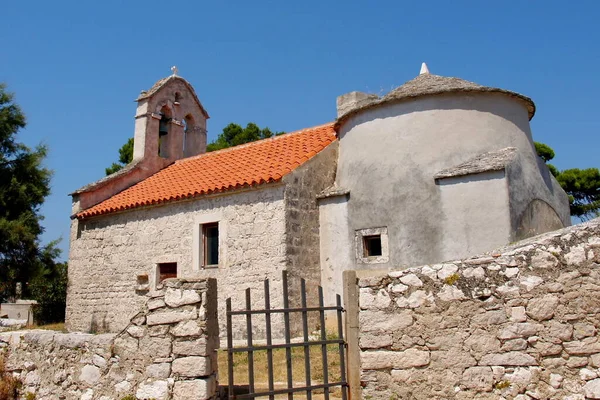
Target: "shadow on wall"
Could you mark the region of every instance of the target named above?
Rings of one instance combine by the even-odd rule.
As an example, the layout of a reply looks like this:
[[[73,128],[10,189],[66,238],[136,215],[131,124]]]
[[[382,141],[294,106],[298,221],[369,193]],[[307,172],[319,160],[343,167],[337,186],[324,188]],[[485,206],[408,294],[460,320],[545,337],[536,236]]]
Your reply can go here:
[[[98,314],[93,314],[91,319],[90,326],[88,332],[93,334],[110,332],[109,327],[108,321],[106,319],[106,314],[102,315],[102,317],[99,317]]]
[[[557,230],[563,228],[563,225],[556,211],[546,202],[538,199],[535,199],[530,202],[525,210],[520,216],[515,238],[515,240],[521,240],[542,233]]]

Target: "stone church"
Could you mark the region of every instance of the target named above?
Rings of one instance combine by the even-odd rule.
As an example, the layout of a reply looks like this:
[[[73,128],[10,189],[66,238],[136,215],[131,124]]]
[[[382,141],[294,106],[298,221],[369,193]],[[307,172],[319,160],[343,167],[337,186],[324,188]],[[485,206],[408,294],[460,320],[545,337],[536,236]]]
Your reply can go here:
[[[536,112],[532,99],[515,92],[476,84],[462,79],[432,75],[424,64],[419,75],[381,97],[354,91],[337,98],[337,118],[333,122],[206,154],[207,112],[190,83],[176,74],[160,80],[136,99],[134,161],[120,171],[73,192],[67,311],[68,330],[120,331],[163,280],[172,277],[213,277],[218,278],[220,321],[223,325],[225,298],[232,297],[234,308],[243,307],[245,288],[261,290],[264,278],[271,278],[273,306],[279,307],[282,270],[289,274],[291,303],[299,303],[298,280],[305,277],[309,292],[323,285],[328,303],[341,291],[342,271],[349,269],[384,269],[435,263],[481,253],[525,237],[570,225],[568,198],[535,151],[529,122]],[[263,307],[262,296],[253,296],[255,307]]]

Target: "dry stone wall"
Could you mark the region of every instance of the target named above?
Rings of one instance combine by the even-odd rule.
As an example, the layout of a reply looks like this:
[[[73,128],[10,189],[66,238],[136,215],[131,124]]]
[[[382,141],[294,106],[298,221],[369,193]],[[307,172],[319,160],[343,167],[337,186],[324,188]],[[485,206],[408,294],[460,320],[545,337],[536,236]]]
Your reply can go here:
[[[192,399],[203,400],[216,398],[218,331],[216,297],[217,293],[216,280],[188,280],[170,279],[165,281],[164,289],[148,294],[143,310],[134,316],[128,326],[119,334],[60,333],[51,331],[37,330],[0,333],[0,349],[7,361],[7,368],[23,382],[23,393],[34,393],[36,399],[118,400],[133,395],[136,399],[175,400]]]
[[[358,279],[359,291],[358,327],[363,399],[384,399],[600,399],[600,218],[590,222],[536,237],[482,257],[373,275]]]

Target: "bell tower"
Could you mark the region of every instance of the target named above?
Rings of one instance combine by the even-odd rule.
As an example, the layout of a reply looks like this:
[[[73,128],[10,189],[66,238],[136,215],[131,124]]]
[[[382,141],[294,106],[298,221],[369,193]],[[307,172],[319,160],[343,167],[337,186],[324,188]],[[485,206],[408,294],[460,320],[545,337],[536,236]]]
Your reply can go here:
[[[135,119],[134,149],[133,162],[142,161],[153,164],[167,164],[179,159],[204,153],[206,149],[206,122],[209,116],[199,100],[192,86],[184,79],[178,76],[178,71],[176,67],[171,67],[173,74],[156,82],[148,91],[142,91],[140,95],[136,100],[138,104]]]

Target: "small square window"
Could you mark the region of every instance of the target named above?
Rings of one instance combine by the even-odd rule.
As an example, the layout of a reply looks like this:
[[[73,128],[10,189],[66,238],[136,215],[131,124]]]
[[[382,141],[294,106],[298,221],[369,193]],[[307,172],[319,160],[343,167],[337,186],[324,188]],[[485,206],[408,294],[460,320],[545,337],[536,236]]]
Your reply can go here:
[[[159,283],[159,284],[166,279],[172,278],[176,278],[177,276],[177,263],[175,262],[170,262],[168,263],[162,263],[158,264],[158,279],[157,283]]]
[[[382,250],[381,235],[373,235],[371,236],[364,236],[363,241],[364,257],[382,256]]]
[[[205,267],[214,267],[218,266],[219,262],[219,228],[218,223],[211,223],[207,224],[202,224],[202,238],[203,266]]]
[[[366,228],[355,231],[356,257],[358,263],[371,264],[380,264],[389,262],[389,244],[387,227],[379,227],[375,228]]]

